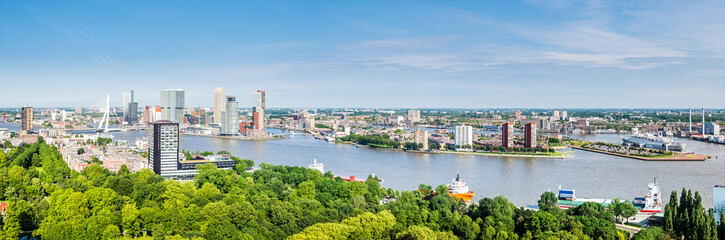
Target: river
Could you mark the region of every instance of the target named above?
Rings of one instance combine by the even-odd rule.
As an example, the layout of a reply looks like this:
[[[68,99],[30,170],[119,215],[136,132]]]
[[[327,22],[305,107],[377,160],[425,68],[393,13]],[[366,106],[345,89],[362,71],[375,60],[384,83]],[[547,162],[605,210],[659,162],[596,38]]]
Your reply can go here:
[[[676,140],[686,142],[686,150],[714,157],[704,162],[650,162],[576,150],[574,158],[558,159],[484,156],[446,154],[417,154],[398,151],[360,148],[347,144],[335,144],[317,140],[307,134],[296,134],[287,139],[262,142],[243,141],[194,136],[181,136],[181,149],[193,151],[215,151],[226,150],[236,156],[270,164],[306,166],[316,159],[325,164],[325,170],[340,175],[354,175],[365,178],[373,172],[384,181],[381,186],[402,190],[413,190],[422,183],[435,186],[450,183],[457,173],[466,181],[471,190],[476,192],[475,201],[485,197],[504,195],[517,206],[534,205],[541,194],[548,190],[556,191],[558,186],[575,189],[578,197],[632,199],[646,194],[648,183],[656,177],[663,194],[663,199],[667,201],[672,190],[680,191],[683,187],[701,192],[704,207],[712,207],[712,187],[717,184],[725,184],[725,145],[721,145],[683,139]],[[616,143],[621,143],[620,135],[608,134],[591,135],[570,135],[575,138]],[[116,140],[123,139],[133,141],[136,137],[145,136],[145,132],[113,133]],[[268,129],[274,133],[282,132],[275,129]]]

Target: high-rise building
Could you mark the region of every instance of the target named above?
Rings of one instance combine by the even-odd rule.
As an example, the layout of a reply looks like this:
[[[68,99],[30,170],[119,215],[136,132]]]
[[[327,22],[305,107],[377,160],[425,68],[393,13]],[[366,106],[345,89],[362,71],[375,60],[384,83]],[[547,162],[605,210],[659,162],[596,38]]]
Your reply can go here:
[[[148,106],[146,106],[142,112],[142,119],[141,123],[146,124],[153,122],[153,109],[152,109]]]
[[[159,120],[166,120],[177,123],[183,123],[184,110],[185,94],[184,90],[179,89],[161,90],[161,105],[160,103],[161,111],[161,116]]]
[[[428,148],[428,131],[424,129],[416,129],[414,133],[414,142],[417,144],[422,144],[422,146],[421,150],[427,150]]]
[[[513,123],[509,122],[502,124],[502,128],[501,141],[502,146],[507,148],[512,147],[513,147],[513,131],[514,133]]]
[[[153,172],[166,178],[173,177],[174,173],[178,168],[179,154],[179,124],[166,120],[162,120],[153,123],[149,137],[150,142],[148,146],[148,155],[149,167]]]
[[[239,131],[238,105],[235,97],[236,96],[226,96],[225,107],[226,111],[223,112],[222,116],[222,120],[224,120],[221,125],[221,132],[227,134],[237,134]]]
[[[561,114],[561,118],[567,118],[567,111],[562,111]]]
[[[129,105],[128,104],[134,101],[134,94],[133,90],[128,90],[123,92],[123,101],[122,105],[124,116],[124,122],[126,118],[126,115],[128,112]]]
[[[21,129],[23,132],[32,131],[33,129],[33,107],[22,107],[21,114]]]
[[[471,148],[473,144],[472,139],[473,141],[473,136],[472,127],[463,125],[461,126],[456,126],[455,128],[455,132],[454,141],[456,149],[461,148]]]
[[[214,91],[214,104],[213,113],[214,123],[218,124],[222,124],[222,115],[226,110],[226,106],[225,93],[224,88],[220,87],[217,87]]]
[[[264,91],[257,90],[254,95],[253,102],[253,125],[254,129],[259,130],[263,130],[265,129],[264,125],[265,103],[266,99],[265,98],[266,92]]]
[[[560,117],[560,111],[556,110],[557,111],[553,111],[553,117],[557,118]]]
[[[134,102],[134,92],[133,90],[123,91],[123,123],[126,124],[131,124],[138,123],[138,103]]]
[[[536,123],[529,123],[525,125],[525,132],[524,130],[525,138],[525,142],[524,146],[527,148],[533,148],[537,147],[536,139],[537,137],[537,128]]]
[[[410,110],[408,110],[408,120],[409,120],[414,123],[419,122],[420,122],[420,110],[416,110],[412,109]]]
[[[126,113],[125,111],[124,114],[124,120],[127,124],[131,124],[138,123],[138,103],[136,102],[130,102],[127,107]]]

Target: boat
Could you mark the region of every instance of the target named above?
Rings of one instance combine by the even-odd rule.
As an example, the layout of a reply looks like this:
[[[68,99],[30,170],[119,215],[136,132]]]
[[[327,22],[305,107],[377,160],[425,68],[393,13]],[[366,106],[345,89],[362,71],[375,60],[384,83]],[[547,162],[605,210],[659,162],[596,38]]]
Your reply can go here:
[[[308,165],[307,169],[315,169],[319,171],[324,174],[324,165],[323,163],[319,163],[318,164],[317,159],[314,159],[312,164]]]
[[[452,183],[448,185],[449,191],[449,195],[453,197],[454,199],[459,200],[463,200],[470,203],[472,198],[475,196],[475,192],[469,190],[469,189],[465,182],[460,178],[459,174],[457,174],[455,179],[453,179]]]
[[[639,213],[657,213],[662,211],[662,207],[660,190],[656,183],[656,178],[654,181],[648,184],[648,192],[647,196],[635,198],[632,203],[637,209]],[[592,202],[602,204],[607,210],[612,202],[612,199],[600,199],[578,198],[576,195],[576,191],[572,189],[563,189],[559,185],[558,200],[557,204],[560,208],[565,209],[573,208],[588,202]]]
[[[612,201],[611,199],[600,199],[578,198],[576,196],[576,191],[573,189],[564,189],[559,186],[559,191],[557,196],[558,200],[557,204],[560,208],[565,209],[573,208],[583,204],[587,202],[592,202],[601,204],[608,208]]]
[[[684,143],[674,141],[671,139],[663,136],[655,135],[648,133],[644,134],[640,133],[634,133],[629,137],[622,137],[622,140],[625,145],[632,145],[632,146],[648,148],[667,151],[683,151],[685,147]]]
[[[655,213],[662,212],[662,208],[661,195],[660,190],[656,182],[656,177],[652,182],[648,184],[648,192],[647,196],[635,198],[632,203],[636,207],[639,209],[639,212],[646,213]]]

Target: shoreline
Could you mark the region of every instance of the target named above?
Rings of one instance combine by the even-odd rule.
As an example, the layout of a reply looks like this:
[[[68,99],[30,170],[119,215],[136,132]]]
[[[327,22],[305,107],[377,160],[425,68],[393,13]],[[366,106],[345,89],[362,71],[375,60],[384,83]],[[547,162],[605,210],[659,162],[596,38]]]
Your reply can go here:
[[[518,157],[539,158],[560,159],[573,158],[575,155],[565,154],[558,156],[536,155],[510,154],[489,153],[479,152],[450,151],[428,151],[414,150],[410,150],[391,148],[382,148],[366,145],[361,145],[356,143],[350,142],[334,142],[341,144],[349,144],[354,145],[359,148],[366,148],[378,150],[384,150],[401,151],[407,153],[435,154],[448,154],[471,155],[491,156],[504,157]]]
[[[179,134],[184,135],[193,136],[206,137],[213,138],[226,139],[233,140],[254,141],[264,141],[279,140],[286,139],[286,137],[282,137],[276,138],[277,137],[259,138],[244,137],[224,136],[206,135],[202,134],[182,133]]]
[[[571,146],[572,148],[587,151],[616,156],[627,158],[635,159],[645,161],[704,161],[709,158],[712,158],[709,156],[696,154],[692,157],[686,157],[682,156],[678,157],[669,157],[655,158],[651,158],[636,156],[622,154],[593,149],[584,148],[579,146]]]

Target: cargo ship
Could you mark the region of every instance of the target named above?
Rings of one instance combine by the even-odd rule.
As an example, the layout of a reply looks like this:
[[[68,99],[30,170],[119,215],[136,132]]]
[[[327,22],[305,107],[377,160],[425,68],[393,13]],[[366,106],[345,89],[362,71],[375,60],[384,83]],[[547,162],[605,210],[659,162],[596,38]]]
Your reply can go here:
[[[628,145],[653,149],[667,151],[683,151],[685,147],[685,143],[676,142],[669,138],[661,136],[654,135],[649,133],[645,134],[638,133],[634,133],[629,137],[622,137],[622,140],[625,145]]]
[[[455,179],[453,179],[452,183],[448,185],[449,191],[449,195],[453,197],[454,199],[459,200],[463,200],[470,203],[472,198],[475,196],[475,192],[469,190],[469,189],[465,182],[460,178],[459,174],[458,173]]]
[[[662,211],[661,196],[660,190],[655,180],[648,184],[648,194],[643,197],[636,197],[631,203],[637,208],[639,213],[657,213]],[[599,199],[577,198],[576,195],[576,191],[572,189],[562,189],[560,185],[558,195],[558,206],[563,209],[573,208],[583,204],[586,202],[592,202],[602,204],[608,209],[613,200],[609,199]]]

